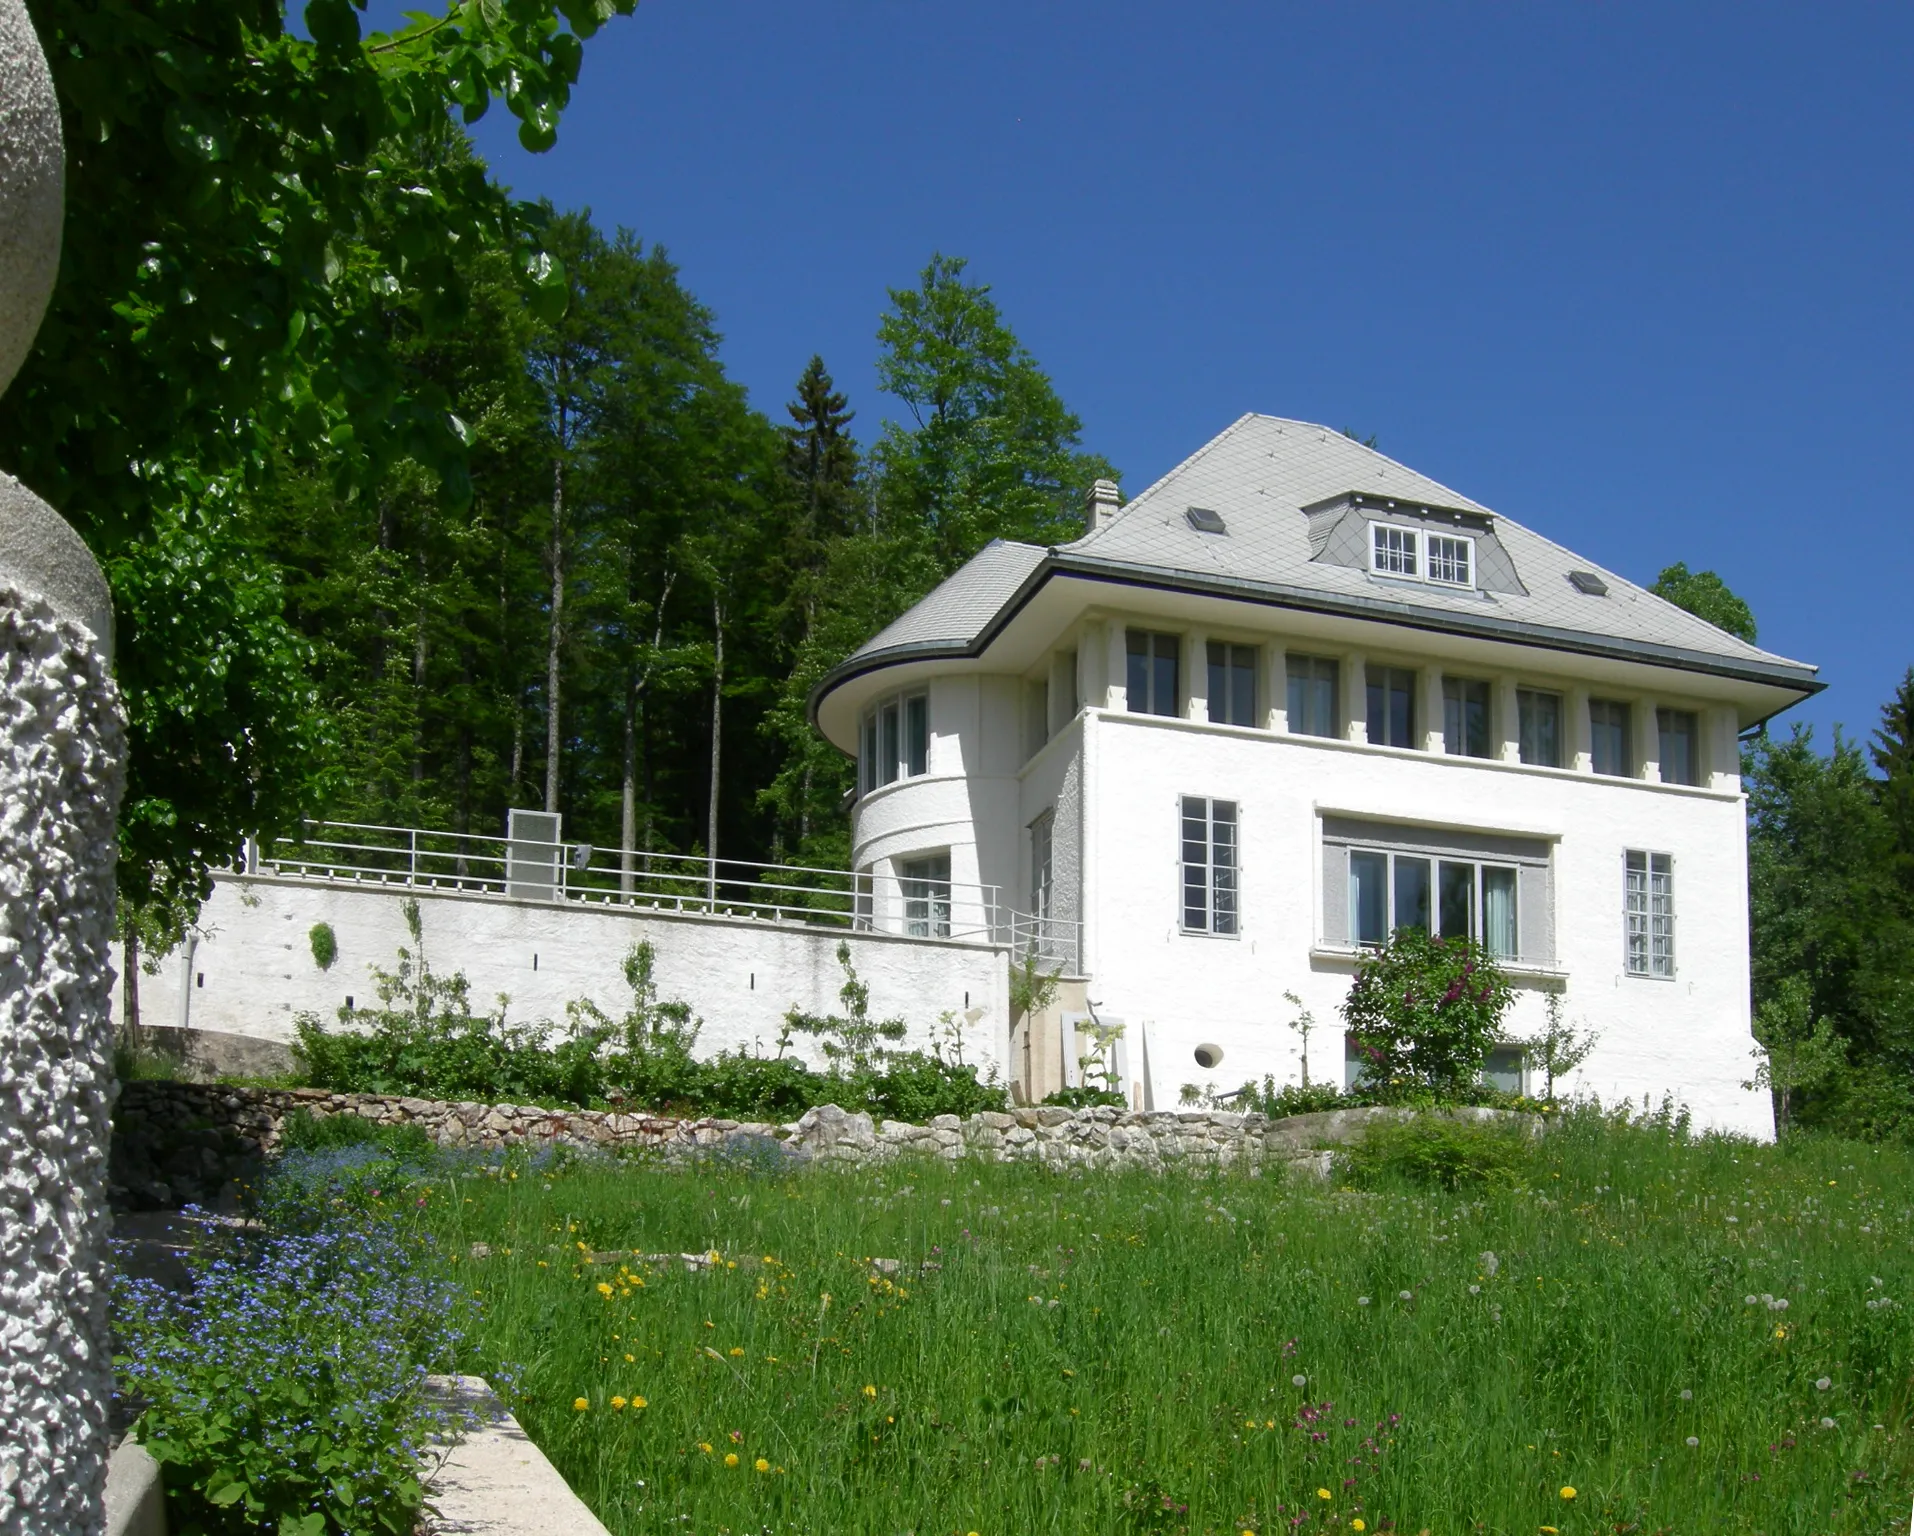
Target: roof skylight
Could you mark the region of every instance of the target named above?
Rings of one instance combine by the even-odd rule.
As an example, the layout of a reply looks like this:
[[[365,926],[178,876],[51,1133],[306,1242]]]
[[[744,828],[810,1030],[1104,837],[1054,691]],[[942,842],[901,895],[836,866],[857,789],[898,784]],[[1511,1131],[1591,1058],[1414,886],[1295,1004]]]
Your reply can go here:
[[[1217,535],[1227,535],[1228,531],[1226,523],[1220,513],[1209,509],[1192,506],[1186,510],[1186,519],[1190,526],[1197,531]]]
[[[1569,573],[1567,579],[1576,590],[1586,595],[1605,596],[1608,592],[1607,584],[1600,576],[1593,572],[1582,570],[1574,570]]]

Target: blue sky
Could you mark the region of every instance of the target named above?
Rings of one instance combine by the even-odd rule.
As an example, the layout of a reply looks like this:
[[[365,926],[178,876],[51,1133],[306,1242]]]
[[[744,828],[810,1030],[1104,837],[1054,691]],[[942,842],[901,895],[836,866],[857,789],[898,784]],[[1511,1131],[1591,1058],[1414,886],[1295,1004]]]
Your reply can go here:
[[[1249,409],[1375,432],[1382,450],[1639,581],[1676,559],[1715,569],[1755,607],[1764,646],[1819,664],[1830,689],[1792,717],[1866,731],[1914,655],[1914,538],[1907,515],[1914,325],[1914,120],[1908,97],[1914,7],[1005,4],[646,2],[588,44],[583,77],[552,153],[526,156],[497,110],[478,135],[501,180],[665,245],[720,323],[728,369],[774,414],[814,350],[849,392],[867,438],[892,405],[874,392],[874,331],[889,288],[908,285],[933,251],[964,255],[1134,493]]]

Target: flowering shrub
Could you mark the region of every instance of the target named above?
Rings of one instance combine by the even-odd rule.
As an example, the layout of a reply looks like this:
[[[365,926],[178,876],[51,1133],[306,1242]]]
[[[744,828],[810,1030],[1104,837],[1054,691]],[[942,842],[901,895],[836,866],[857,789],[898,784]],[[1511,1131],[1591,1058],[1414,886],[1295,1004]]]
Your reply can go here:
[[[1376,1102],[1403,1102],[1431,1095],[1452,1100],[1469,1097],[1489,1051],[1495,1043],[1512,994],[1509,982],[1482,945],[1464,937],[1437,939],[1418,928],[1397,929],[1386,946],[1362,961],[1341,1009],[1349,1035],[1367,1062],[1361,1086]]]
[[[272,1237],[250,1254],[238,1249],[193,1260],[193,1289],[179,1295],[149,1280],[115,1280],[118,1389],[144,1406],[135,1434],[160,1466],[169,1501],[169,1528],[186,1536],[270,1532],[278,1536],[400,1536],[413,1530],[423,1496],[417,1462],[428,1437],[454,1428],[455,1411],[427,1396],[426,1372],[450,1369],[465,1337],[472,1303],[442,1278],[430,1240],[405,1237],[390,1221],[361,1212],[312,1232]]]

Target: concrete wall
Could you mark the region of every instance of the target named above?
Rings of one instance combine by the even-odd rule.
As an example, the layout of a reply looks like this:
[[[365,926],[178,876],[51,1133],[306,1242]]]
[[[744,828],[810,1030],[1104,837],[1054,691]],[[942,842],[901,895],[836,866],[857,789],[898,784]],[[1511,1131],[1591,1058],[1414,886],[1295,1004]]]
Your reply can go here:
[[[501,992],[510,995],[509,1018],[564,1020],[566,1002],[587,997],[616,1017],[630,997],[619,970],[625,953],[642,939],[655,945],[660,997],[685,999],[704,1020],[699,1054],[730,1048],[772,1052],[787,1009],[840,1013],[837,944],[848,941],[859,976],[870,986],[872,1016],[905,1018],[911,1045],[927,1047],[941,1012],[983,1009],[964,1037],[965,1059],[1007,1075],[1008,967],[1004,949],[988,945],[732,919],[270,877],[222,876],[202,916],[199,937],[140,980],[142,1023],[280,1041],[292,1039],[295,1015],[309,1010],[330,1024],[349,997],[361,1008],[377,1001],[372,968],[392,969],[406,934],[401,905],[409,894],[419,899],[425,953],[437,973],[464,972],[480,1009]],[[323,921],[336,935],[337,957],[328,971],[316,965],[308,935]]]

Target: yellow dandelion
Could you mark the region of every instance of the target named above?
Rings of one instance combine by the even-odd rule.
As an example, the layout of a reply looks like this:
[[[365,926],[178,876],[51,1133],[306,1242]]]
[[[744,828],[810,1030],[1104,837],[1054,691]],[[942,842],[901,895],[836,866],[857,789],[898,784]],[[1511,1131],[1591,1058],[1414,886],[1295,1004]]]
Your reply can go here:
[[[630,1401],[630,1406],[635,1410],[643,1409],[649,1406],[647,1399],[640,1395],[634,1395]]]
[[[1561,1498],[1566,1501],[1574,1499],[1577,1495],[1575,1487],[1565,1485],[1561,1488],[1560,1493]]]
[[[1351,1529],[1359,1533],[1366,1530],[1366,1524],[1359,1516],[1351,1521]]]
[[[635,1363],[635,1357],[631,1354],[627,1353],[623,1357],[626,1363]]]
[[[1538,1528],[1543,1536],[1559,1536],[1558,1528],[1551,1525],[1543,1525]]]
[[[735,1453],[726,1453],[724,1460],[725,1467],[734,1468],[739,1465],[739,1456]]]
[[[742,1357],[745,1353],[744,1349],[740,1347],[733,1347],[728,1352],[731,1357]]]
[[[1773,1336],[1777,1339],[1784,1339],[1788,1336],[1785,1327],[1777,1327]]]
[[[758,1458],[754,1463],[755,1470],[760,1473],[765,1473],[770,1471],[770,1464],[766,1458]]]
[[[595,1288],[601,1296],[608,1298],[613,1295],[613,1287],[608,1283],[600,1281]]]
[[[877,1395],[877,1388],[872,1384],[866,1384],[862,1389],[863,1395],[867,1398],[875,1398]]]
[[[1254,1430],[1257,1426],[1257,1422],[1253,1419],[1246,1419],[1244,1422],[1244,1428]]]
[[[1320,1500],[1329,1500],[1332,1496],[1330,1491],[1326,1488],[1318,1488],[1317,1493]]]
[[[708,1442],[699,1442],[698,1449],[705,1454],[711,1454],[713,1450],[712,1444]]]
[[[573,1406],[574,1410],[582,1412],[588,1410],[590,1406],[588,1398],[581,1396],[574,1399]]]
[[[627,1405],[627,1399],[620,1395],[614,1395],[609,1400],[609,1404],[612,1409],[616,1411],[623,1410]]]

